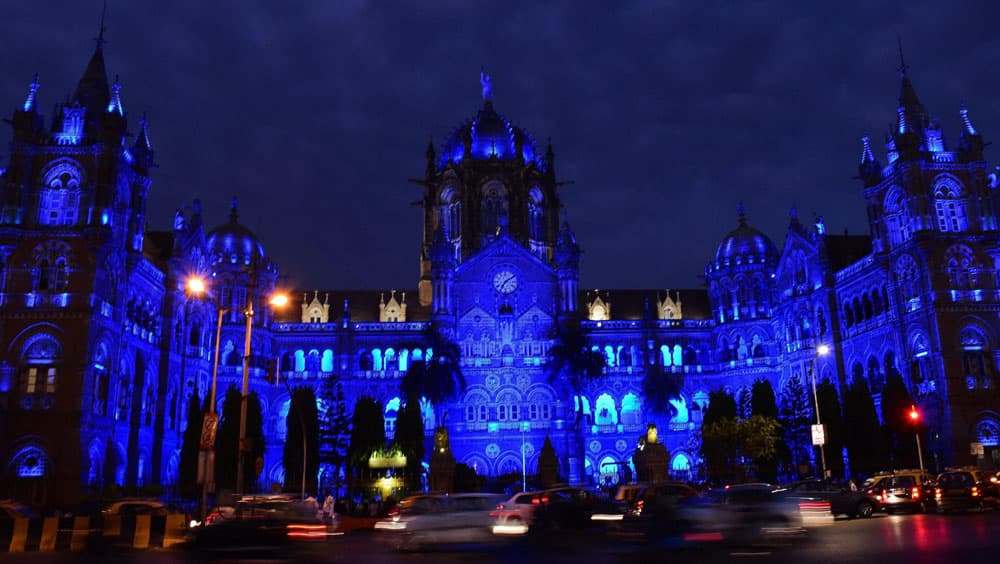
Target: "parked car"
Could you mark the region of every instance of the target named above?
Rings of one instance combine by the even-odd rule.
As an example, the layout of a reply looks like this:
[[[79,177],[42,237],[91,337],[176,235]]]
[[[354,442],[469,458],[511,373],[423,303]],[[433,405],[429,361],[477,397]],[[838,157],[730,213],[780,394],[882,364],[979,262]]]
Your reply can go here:
[[[918,470],[901,470],[890,476],[879,484],[876,499],[889,515],[901,511],[918,512],[922,513],[933,509],[935,505],[933,481],[929,475]]]
[[[389,517],[376,523],[375,528],[391,546],[398,550],[418,550],[428,545],[439,544],[460,544],[493,541],[491,511],[504,499],[501,495],[481,493],[462,493],[447,495],[424,495],[405,498],[390,511]]]
[[[833,516],[842,515],[864,518],[871,517],[874,511],[878,508],[875,500],[871,498],[863,491],[855,491],[820,480],[806,480],[797,482],[776,490],[776,496],[797,500],[800,505],[800,509],[813,507],[809,504],[821,504],[828,503],[830,512]]]
[[[533,516],[529,530],[535,532],[540,532],[556,530],[583,530],[596,526],[592,518],[597,512],[603,514],[607,512],[606,506],[609,502],[598,497],[584,489],[567,487],[543,491],[535,496],[538,501],[533,512]]]
[[[981,511],[987,507],[1000,508],[1000,496],[997,483],[990,480],[984,471],[976,470],[956,470],[945,472],[939,475],[935,484],[935,496],[937,513],[946,513],[956,511],[963,511],[971,509]]]
[[[691,497],[679,503],[676,508],[676,515],[682,537],[688,542],[709,541],[721,541],[729,544],[750,545],[774,544],[803,536],[805,531],[797,500],[775,494],[776,486],[764,484],[743,484],[709,491],[703,496]]]

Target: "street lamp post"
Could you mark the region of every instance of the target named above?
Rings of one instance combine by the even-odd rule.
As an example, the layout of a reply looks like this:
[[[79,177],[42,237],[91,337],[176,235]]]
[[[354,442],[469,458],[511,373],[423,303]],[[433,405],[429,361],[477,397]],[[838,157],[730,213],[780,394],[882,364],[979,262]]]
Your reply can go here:
[[[530,422],[522,422],[521,427],[521,431],[522,439],[521,443],[522,465],[522,492],[527,491],[526,484],[526,450],[525,433],[530,427]]]
[[[217,313],[217,323],[211,384],[209,399],[209,411],[205,415],[203,425],[202,453],[204,458],[203,463],[202,518],[207,514],[207,498],[210,486],[214,481],[215,433],[217,427],[218,417],[216,411],[216,394],[222,324],[224,315],[228,312],[230,308],[219,307]]]
[[[912,404],[908,414],[910,421],[914,424],[915,430],[915,436],[921,475],[921,480],[924,480],[925,469],[921,445],[919,424],[921,417],[920,411]]]
[[[245,312],[246,320],[246,327],[244,347],[240,418],[239,449],[237,473],[236,494],[242,494],[244,489],[244,481],[243,470],[246,453],[250,450],[246,435],[247,413],[249,386],[249,375],[251,348],[251,341],[254,312],[253,303],[256,281],[254,269],[250,269],[250,279],[248,284],[247,305]],[[284,306],[289,302],[286,294],[274,294],[269,301],[270,305],[278,307]]]
[[[814,398],[814,403],[816,415],[816,426],[822,429],[822,424],[820,414],[820,410],[818,402],[818,396],[816,380],[816,368],[815,366],[810,370],[812,390]],[[818,444],[821,456],[822,473],[820,479],[825,479],[827,474],[825,452],[825,432],[822,433],[823,442]],[[829,347],[825,344],[819,344],[816,349],[816,359],[827,355],[830,351]]]

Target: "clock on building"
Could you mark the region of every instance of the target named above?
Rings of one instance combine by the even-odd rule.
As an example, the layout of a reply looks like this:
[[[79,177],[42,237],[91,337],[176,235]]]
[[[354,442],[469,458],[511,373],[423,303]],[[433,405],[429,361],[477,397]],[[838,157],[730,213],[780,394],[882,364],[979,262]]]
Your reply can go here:
[[[518,281],[516,276],[511,270],[501,270],[494,275],[493,284],[496,290],[504,294],[511,294],[517,287]]]

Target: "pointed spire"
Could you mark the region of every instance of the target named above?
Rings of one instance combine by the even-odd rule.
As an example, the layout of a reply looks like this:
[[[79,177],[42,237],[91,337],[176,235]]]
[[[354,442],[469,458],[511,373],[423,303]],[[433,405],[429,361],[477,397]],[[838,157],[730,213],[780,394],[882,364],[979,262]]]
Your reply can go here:
[[[863,145],[859,168],[859,175],[867,187],[877,184],[881,179],[881,174],[882,168],[880,163],[875,157],[871,147],[870,138],[866,133],[861,139]],[[890,161],[891,163],[895,149],[895,140],[889,136],[887,143]]]
[[[904,60],[901,38],[897,36],[900,60],[899,72],[901,79],[901,86],[899,98],[897,126],[896,131],[901,134],[919,132],[923,130],[928,121],[926,112],[916,93],[908,74],[908,68]]]
[[[798,218],[798,212],[796,206],[792,206],[789,211],[790,227],[797,227],[801,225]]]
[[[742,199],[738,205],[738,221],[740,226],[745,226],[747,225],[744,205]]]
[[[866,133],[861,139],[863,145],[863,149],[860,164],[863,165],[874,162],[876,162],[871,146],[870,142],[870,138]]]
[[[147,121],[145,112],[140,119],[140,129],[137,135],[131,151],[134,158],[145,166],[148,167],[153,165],[153,150],[148,136]]]
[[[106,3],[105,8],[102,12],[101,25],[98,36],[95,40],[97,44],[94,52],[78,84],[72,100],[89,109],[89,117],[98,115],[107,108],[110,98],[106,69],[103,55],[104,35],[105,28],[104,23],[106,8]]]
[[[972,124],[970,119],[968,115],[968,110],[965,104],[963,103],[960,108],[960,114],[966,134],[967,133],[970,135],[977,135],[977,132]]]
[[[111,100],[110,100],[106,110],[108,113],[117,112],[120,116],[124,116],[124,112],[120,96],[120,91],[121,87],[117,74],[111,88],[112,88]]]
[[[231,224],[235,224],[238,223],[238,198],[234,195],[231,201],[230,217],[229,218]]]
[[[27,96],[23,105],[23,111],[28,112],[36,109],[36,95],[39,85],[39,77],[38,73],[35,73],[34,77],[29,86],[29,91]]]
[[[105,0],[103,4],[100,25],[99,33],[95,40],[97,45],[97,49],[102,49],[105,42],[104,37],[104,33],[106,29],[105,24],[106,9],[107,7],[107,1]]]

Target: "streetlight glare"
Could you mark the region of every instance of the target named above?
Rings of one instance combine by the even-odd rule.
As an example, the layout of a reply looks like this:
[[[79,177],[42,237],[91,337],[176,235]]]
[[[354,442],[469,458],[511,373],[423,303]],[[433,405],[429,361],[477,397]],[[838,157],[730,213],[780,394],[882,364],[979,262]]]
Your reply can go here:
[[[821,344],[817,346],[817,352],[820,356],[824,356],[828,354],[830,351],[829,346],[825,344]]]
[[[289,298],[287,294],[281,293],[277,293],[271,297],[270,302],[269,300],[270,305],[277,307],[282,307],[286,306],[289,302]]]
[[[192,276],[187,279],[186,286],[189,293],[196,294],[202,294],[206,292],[206,287],[204,279],[200,277],[196,276]]]

